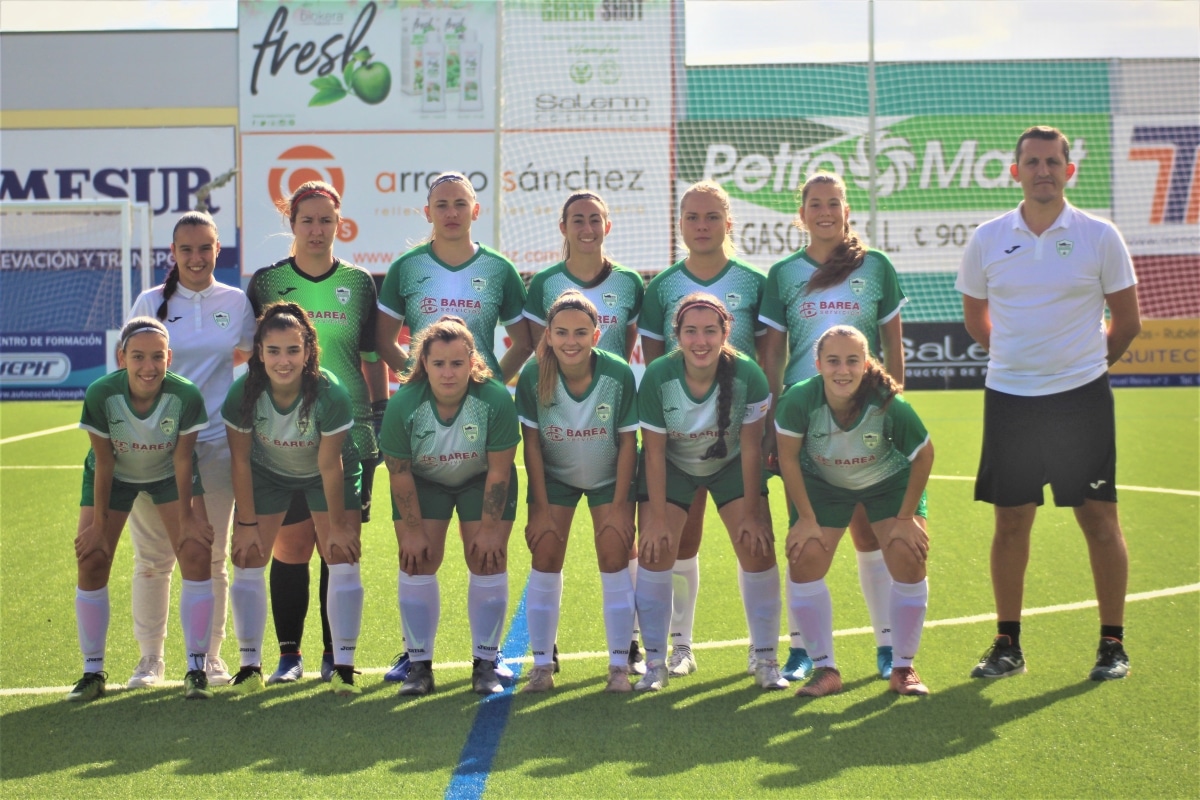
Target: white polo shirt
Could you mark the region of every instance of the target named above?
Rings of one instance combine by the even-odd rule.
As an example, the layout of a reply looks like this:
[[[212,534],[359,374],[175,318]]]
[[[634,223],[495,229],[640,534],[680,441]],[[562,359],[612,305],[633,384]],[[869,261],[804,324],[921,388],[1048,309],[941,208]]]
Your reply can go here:
[[[1064,392],[1089,383],[1107,372],[1107,347],[1104,314],[1106,296],[1137,284],[1132,261],[1121,235],[1112,223],[1076,209],[1068,203],[1052,226],[1036,237],[1022,218],[1020,207],[977,228],[967,246],[955,285],[960,293],[987,302],[992,326],[986,386],[1012,395],[1035,396]]]
[[[252,350],[256,324],[252,306],[242,290],[215,282],[201,292],[194,292],[179,285],[170,300],[164,324],[168,330],[172,355],[171,371],[192,381],[201,390],[209,419],[220,419],[220,410],[233,381],[233,352],[235,348],[248,352]],[[144,291],[133,304],[130,315],[155,317],[162,300],[163,285]],[[226,434],[220,425],[211,425],[199,433],[198,441],[224,440]]]

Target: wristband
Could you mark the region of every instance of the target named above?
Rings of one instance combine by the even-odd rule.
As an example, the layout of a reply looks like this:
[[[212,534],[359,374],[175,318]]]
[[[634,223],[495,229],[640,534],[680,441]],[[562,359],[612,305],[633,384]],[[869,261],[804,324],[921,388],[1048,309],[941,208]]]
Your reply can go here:
[[[239,521],[235,521],[235,524],[239,526],[249,527],[253,527],[258,526],[258,522],[248,523],[243,522]]]

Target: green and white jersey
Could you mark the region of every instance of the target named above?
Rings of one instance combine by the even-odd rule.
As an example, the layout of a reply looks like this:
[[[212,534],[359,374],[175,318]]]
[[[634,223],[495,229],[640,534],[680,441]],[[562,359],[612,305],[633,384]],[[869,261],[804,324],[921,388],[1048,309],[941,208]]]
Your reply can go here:
[[[704,454],[718,436],[718,384],[715,380],[703,398],[693,397],[686,383],[683,353],[676,351],[658,358],[647,367],[642,379],[638,395],[639,417],[644,428],[667,436],[666,457],[679,469],[696,477],[714,474],[740,455],[740,434],[742,425],[753,423],[764,417],[770,407],[770,395],[764,371],[750,358],[739,352],[735,365],[730,421],[726,434],[727,456],[723,459],[702,459]]]
[[[407,323],[414,340],[420,332],[444,315],[450,314],[462,317],[475,339],[477,348],[495,375],[500,376],[500,366],[494,352],[494,338],[497,325],[509,325],[521,320],[526,294],[524,285],[512,262],[493,249],[480,244],[472,258],[458,267],[448,266],[435,256],[430,242],[406,252],[390,265],[380,291],[379,310]]]
[[[516,447],[520,438],[516,410],[508,390],[498,381],[490,379],[481,385],[472,381],[457,414],[448,422],[441,420],[436,409],[436,401],[428,382],[423,380],[404,384],[389,400],[382,427],[381,450],[387,456],[410,461],[413,474],[426,480],[450,488],[458,487],[488,470],[487,454]]]
[[[653,278],[647,288],[643,309],[639,319],[639,332],[642,336],[666,342],[664,353],[669,353],[679,345],[673,331],[673,321],[681,300],[693,292],[705,292],[718,298],[733,316],[734,322],[729,339],[730,344],[742,353],[755,354],[755,338],[766,331],[759,319],[760,307],[763,299],[766,276],[757,268],[736,259],[730,259],[718,275],[707,281],[700,281],[686,269],[685,261],[679,261]]]
[[[858,419],[846,430],[839,425],[826,401],[823,379],[818,375],[793,386],[782,395],[776,411],[776,427],[779,434],[794,437],[802,437],[801,468],[805,473],[815,475],[831,485],[850,490],[864,490],[911,469],[911,461],[929,441],[929,435],[915,412],[902,396],[895,396],[884,410],[882,397],[872,398],[864,407]]]
[[[258,270],[246,290],[257,317],[268,304],[282,300],[296,303],[306,310],[317,332],[321,367],[336,375],[352,402],[354,425],[348,438],[352,440],[361,459],[373,459],[378,451],[372,424],[371,399],[361,368],[361,360],[377,361],[375,338],[376,332],[377,294],[373,276],[362,268],[337,260],[328,273],[315,278],[307,275],[297,268],[293,259],[289,258],[274,265]]]
[[[816,375],[814,345],[822,333],[838,324],[856,327],[867,338],[871,354],[882,361],[879,328],[897,316],[907,300],[900,287],[896,271],[887,256],[878,250],[869,250],[862,264],[850,273],[846,282],[806,294],[808,282],[819,267],[803,249],[772,265],[768,275],[759,321],[788,334],[789,356],[783,379],[784,385],[791,385]]]
[[[580,489],[591,490],[612,484],[616,479],[619,434],[638,430],[637,397],[632,369],[620,357],[598,349],[593,349],[593,381],[582,396],[571,394],[558,372],[553,398],[549,406],[543,406],[538,399],[539,367],[536,358],[531,358],[522,369],[516,389],[516,407],[521,424],[538,431],[546,473],[555,480]]]
[[[203,396],[195,385],[186,379],[169,371],[165,374],[161,392],[148,413],[140,416],[131,406],[128,371],[121,369],[95,380],[86,391],[80,425],[84,430],[110,440],[115,459],[114,477],[128,483],[151,483],[174,476],[173,455],[180,436],[199,431],[209,426]]]
[[[601,336],[596,347],[624,358],[626,351],[626,333],[628,325],[637,322],[642,307],[645,290],[643,279],[638,273],[616,264],[612,265],[611,270],[604,280],[597,284],[589,286],[582,283],[568,271],[564,262],[560,262],[532,276],[524,309],[524,316],[544,327],[549,309],[562,293],[570,289],[578,290],[597,307]]]
[[[319,476],[318,452],[322,436],[349,430],[353,423],[352,406],[349,394],[331,371],[322,368],[317,398],[303,420],[300,412],[303,396],[298,396],[286,409],[276,405],[268,388],[260,394],[253,409],[253,421],[242,420],[241,411],[246,379],[244,375],[235,380],[221,410],[226,426],[243,433],[252,433],[251,462],[271,472],[284,477],[309,478]],[[349,472],[361,460],[349,434],[343,442],[342,457],[344,468]]]

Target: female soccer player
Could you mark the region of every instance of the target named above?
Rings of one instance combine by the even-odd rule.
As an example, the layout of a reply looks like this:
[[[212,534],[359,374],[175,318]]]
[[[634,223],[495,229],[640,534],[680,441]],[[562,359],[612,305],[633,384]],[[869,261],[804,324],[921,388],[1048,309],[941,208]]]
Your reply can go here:
[[[540,692],[552,690],[558,666],[554,658],[563,584],[562,572],[568,537],[579,498],[587,495],[604,594],[604,616],[609,654],[607,692],[631,692],[628,659],[634,624],[633,585],[628,562],[635,534],[631,493],[637,458],[636,432],[638,425],[635,382],[631,368],[620,357],[600,349],[601,328],[596,307],[579,290],[564,291],[544,315],[545,328],[536,356],[522,370],[517,387],[517,411],[523,427],[529,510],[526,540],[532,554],[532,569],[527,589],[526,608],[534,666],[522,692]]]
[[[208,418],[215,421],[234,377],[233,368],[248,359],[255,333],[255,316],[243,290],[215,282],[213,275],[220,249],[217,226],[208,214],[188,211],[176,221],[171,250],[175,262],[164,283],[141,294],[133,305],[131,316],[156,316],[171,332],[172,371],[192,381],[203,394]],[[175,551],[149,496],[138,495],[128,520],[135,561],[132,583],[133,628],[142,656],[128,683],[130,688],[156,685],[164,677],[164,641],[166,637],[171,576],[176,564]],[[204,504],[214,531],[211,572],[214,599],[210,640],[205,668],[210,685],[225,685],[231,677],[220,655],[227,615],[228,575],[226,564],[233,505],[229,450],[222,425],[212,424],[198,433],[195,449],[205,486]]]
[[[613,262],[604,252],[603,245],[611,229],[608,207],[598,193],[585,190],[575,192],[568,197],[560,213],[559,228],[563,238],[563,260],[533,276],[524,308],[524,315],[529,321],[532,341],[539,343],[546,328],[549,309],[564,292],[573,289],[582,293],[596,308],[600,337],[596,347],[629,361],[636,343],[637,323],[644,297],[644,282],[639,274]]]
[[[646,653],[647,672],[634,688],[655,691],[665,686],[670,676],[665,654],[671,613],[672,569],[694,494],[705,488],[711,493],[731,539],[742,572],[740,584],[756,666],[756,681],[763,690],[787,688],[775,658],[781,609],[779,582],[769,515],[761,501],[766,492],[762,469],[762,428],[771,403],[765,375],[755,362],[728,345],[733,319],[717,298],[700,292],[684,297],[674,318],[673,331],[679,347],[648,365],[639,390],[639,414],[643,430],[643,463],[639,473],[639,571],[636,587],[636,602]]]
[[[374,473],[378,463],[377,430],[388,395],[386,369],[375,352],[377,295],[374,280],[367,271],[334,257],[333,248],[340,222],[341,196],[331,184],[312,180],[294,189],[284,210],[294,236],[291,257],[254,273],[247,292],[258,315],[271,302],[283,300],[301,305],[319,336],[321,366],[336,376],[351,398],[354,422],[348,436],[362,463],[362,523],[369,522]],[[303,676],[301,646],[309,600],[309,564],[318,540],[303,492],[295,492],[275,542],[270,577],[271,605],[280,652],[278,667],[267,683],[292,682]],[[326,562],[321,560],[319,597],[324,649],[320,670],[322,679],[329,682],[333,673],[334,656],[327,607],[329,572]]]
[[[643,355],[647,364],[678,346],[668,322],[674,319],[684,297],[694,292],[705,292],[717,296],[734,320],[729,342],[736,351],[753,356],[764,329],[758,320],[766,277],[758,269],[734,258],[735,247],[731,236],[733,223],[728,194],[721,186],[711,181],[702,181],[691,186],[681,198],[679,227],[688,255],[651,280],[639,322]],[[701,542],[707,493],[701,488],[690,507],[674,569],[676,586],[671,631],[672,652],[669,667],[672,676],[683,676],[695,672],[697,665],[691,649],[694,617],[699,585],[698,553]]]
[[[785,547],[790,564],[788,587],[789,606],[809,649],[815,668],[809,683],[796,693],[803,696],[821,696],[838,692],[843,684],[834,658],[831,598],[824,580],[838,543],[857,506],[864,507],[892,580],[887,611],[893,627],[893,664],[889,689],[903,695],[929,694],[912,666],[920,641],[927,604],[926,562],[928,545],[925,489],[935,455],[929,436],[914,410],[898,395],[900,387],[870,354],[866,337],[855,327],[838,325],[821,334],[815,349],[819,375],[792,386],[780,401],[776,415],[780,470],[794,509]]]
[[[235,568],[231,599],[242,664],[231,685],[242,694],[263,688],[261,653],[267,606],[264,569],[295,491],[303,492],[312,516],[322,556],[329,565],[328,609],[334,650],[333,692],[344,697],[362,692],[354,677],[354,657],[361,624],[363,593],[359,564],[361,519],[359,455],[349,436],[354,420],[350,396],[333,373],[319,367],[317,333],[304,308],[295,303],[282,302],[270,304],[260,317],[248,373],[235,381],[222,409],[232,456],[232,478],[236,500],[232,556]]]
[[[145,491],[156,505],[160,523],[175,551],[184,580],[179,602],[187,660],[184,696],[192,700],[212,697],[205,671],[213,608],[211,569],[213,532],[204,514],[203,489],[195,465],[194,450],[198,432],[208,425],[203,396],[190,381],[167,371],[171,363],[168,332],[162,323],[150,317],[135,317],[123,326],[117,356],[120,369],[93,382],[86,391],[80,427],[87,431],[92,446],[85,461],[78,529],[75,545],[78,573],[75,607],[84,674],[67,696],[67,701],[88,701],[104,695],[107,676],[104,663],[110,608],[107,586],[116,547],[135,498]]]
[[[390,475],[394,523],[399,549],[398,595],[403,633],[411,666],[398,694],[418,696],[431,693],[435,687],[431,661],[441,609],[437,572],[442,563],[450,518],[457,508],[460,534],[469,571],[468,614],[474,654],[472,685],[475,692],[486,695],[503,691],[495,667],[508,600],[507,545],[516,511],[517,482],[514,458],[519,437],[516,410],[505,387],[494,380],[463,318],[448,315],[427,326],[413,343],[413,365],[389,403],[384,418],[381,446]]]
[[[900,309],[906,302],[893,267],[884,253],[866,247],[851,226],[844,182],[834,174],[819,173],[809,178],[803,186],[798,224],[809,232],[811,242],[804,248],[774,265],[770,270],[759,319],[767,326],[764,341],[764,365],[774,396],[780,397],[784,389],[816,374],[812,352],[818,336],[835,325],[852,325],[866,337],[870,353],[879,358],[896,384],[903,387],[904,361]],[[893,649],[888,613],[891,579],[877,540],[863,508],[857,508],[849,528],[856,551],[860,582],[876,637],[879,676],[887,680],[892,670]],[[788,619],[793,639],[783,674],[791,680],[802,680],[812,666],[794,619]],[[766,444],[769,462],[775,462],[774,426],[768,428]]]

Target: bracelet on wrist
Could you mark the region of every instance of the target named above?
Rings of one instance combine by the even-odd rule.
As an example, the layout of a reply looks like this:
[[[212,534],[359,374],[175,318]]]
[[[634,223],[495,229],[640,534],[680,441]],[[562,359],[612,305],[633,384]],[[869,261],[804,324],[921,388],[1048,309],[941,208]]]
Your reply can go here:
[[[235,524],[239,526],[250,527],[254,527],[259,525],[257,521],[251,523],[247,523],[239,521],[235,521]]]

